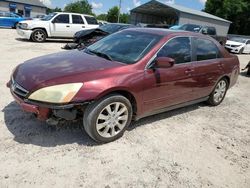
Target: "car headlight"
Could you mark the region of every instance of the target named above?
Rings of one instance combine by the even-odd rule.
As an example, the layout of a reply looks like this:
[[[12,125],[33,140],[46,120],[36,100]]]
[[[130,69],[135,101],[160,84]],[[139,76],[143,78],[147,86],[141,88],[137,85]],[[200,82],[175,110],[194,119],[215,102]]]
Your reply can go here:
[[[29,99],[37,101],[52,103],[67,103],[71,101],[72,99],[80,89],[82,87],[83,83],[73,83],[69,84],[65,84],[52,86],[43,88],[36,91],[31,94],[28,98]]]
[[[26,23],[21,23],[20,26],[21,29],[27,29],[28,28],[28,24]]]

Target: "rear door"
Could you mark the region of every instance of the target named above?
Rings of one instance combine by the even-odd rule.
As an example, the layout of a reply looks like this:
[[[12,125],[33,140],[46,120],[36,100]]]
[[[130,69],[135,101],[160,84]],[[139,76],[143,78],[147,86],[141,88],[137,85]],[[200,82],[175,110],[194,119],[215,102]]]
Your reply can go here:
[[[224,71],[223,65],[222,63],[223,59],[218,48],[215,43],[211,40],[202,38],[194,38],[194,50],[195,60],[196,60],[193,65],[194,65],[194,73],[193,78],[195,82],[195,87],[193,88],[196,96],[200,98],[207,96],[210,94],[219,78],[223,75]]]
[[[85,19],[87,23],[86,28],[89,29],[93,29],[99,27],[99,25],[96,19],[97,18],[95,18],[91,16],[86,16],[85,14],[84,19]]]
[[[158,110],[162,108],[178,104],[185,102],[190,101],[196,98],[193,93],[192,90],[194,86],[193,75],[192,50],[190,37],[175,37],[177,38],[170,39],[158,53],[156,57],[169,57],[175,59],[175,66],[168,68],[161,68],[149,69],[145,70],[145,84],[143,96],[144,104],[144,112],[149,114],[151,110]]]
[[[70,25],[70,18],[69,14],[59,14],[54,18],[50,24],[51,34],[52,37],[68,37],[68,38],[72,37]]]
[[[87,29],[86,28],[86,24],[82,16],[81,15],[73,14],[71,15],[72,19],[71,28],[71,33],[72,37],[73,37],[75,33],[81,30]]]

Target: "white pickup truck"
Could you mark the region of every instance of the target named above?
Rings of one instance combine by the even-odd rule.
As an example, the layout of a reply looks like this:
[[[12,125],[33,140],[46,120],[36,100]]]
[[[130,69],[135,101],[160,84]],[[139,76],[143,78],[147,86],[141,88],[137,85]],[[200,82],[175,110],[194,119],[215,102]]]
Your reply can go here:
[[[84,30],[91,29],[99,27],[97,20],[92,16],[88,15],[73,13],[60,12],[56,12],[48,15],[42,19],[40,20],[35,20],[21,21],[17,26],[17,33],[23,37],[30,40],[37,42],[43,42],[48,38],[73,38],[74,34],[80,30]]]

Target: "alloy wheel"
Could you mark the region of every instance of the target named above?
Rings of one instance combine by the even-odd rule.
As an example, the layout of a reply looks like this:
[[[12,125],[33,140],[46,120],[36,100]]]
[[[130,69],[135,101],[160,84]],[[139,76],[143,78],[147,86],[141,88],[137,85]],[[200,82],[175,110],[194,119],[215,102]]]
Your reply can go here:
[[[34,35],[34,36],[37,42],[38,41],[40,42],[43,41],[45,36],[43,32],[39,31],[37,31]]]
[[[214,97],[214,101],[217,103],[220,103],[223,99],[225,95],[227,88],[227,84],[225,80],[221,80],[217,85],[215,89],[213,97]]]
[[[96,121],[96,129],[99,135],[106,138],[110,138],[113,137],[123,130],[126,125],[129,118],[129,114],[128,109],[125,104],[124,104],[120,102],[116,102],[112,103],[103,108],[99,114]]]

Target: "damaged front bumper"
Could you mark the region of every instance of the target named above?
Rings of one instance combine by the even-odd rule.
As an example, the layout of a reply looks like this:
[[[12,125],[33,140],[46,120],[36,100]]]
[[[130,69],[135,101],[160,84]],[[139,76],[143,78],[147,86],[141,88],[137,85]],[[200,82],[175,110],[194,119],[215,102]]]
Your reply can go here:
[[[46,121],[49,123],[53,118],[53,122],[61,120],[65,120],[70,121],[78,119],[80,114],[82,117],[85,107],[91,102],[83,102],[67,104],[61,104],[63,105],[57,104],[49,104],[41,102],[32,101],[30,100],[17,95],[13,90],[11,86],[11,82],[9,82],[6,84],[15,100],[25,112],[33,113],[39,120]],[[51,123],[54,124],[56,123]]]

